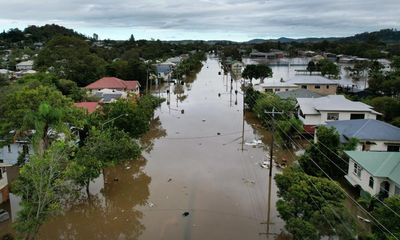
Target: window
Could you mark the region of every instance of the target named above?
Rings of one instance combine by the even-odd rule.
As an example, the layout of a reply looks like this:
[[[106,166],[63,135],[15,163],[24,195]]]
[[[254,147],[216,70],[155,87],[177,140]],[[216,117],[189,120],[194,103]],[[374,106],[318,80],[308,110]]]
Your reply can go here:
[[[390,145],[388,145],[387,148],[387,152],[399,152],[400,150],[400,146]]]
[[[400,187],[396,185],[395,188],[395,194],[400,194]]]
[[[351,114],[350,116],[350,120],[359,119],[364,119],[365,118],[365,114]]]
[[[326,89],[329,89],[330,86],[328,85],[326,85]]]
[[[8,148],[8,152],[11,153],[11,145],[8,144],[7,146]]]
[[[339,118],[339,113],[327,113],[327,120],[338,120]]]
[[[355,161],[354,163],[354,168],[353,173],[360,178],[361,176],[361,171],[362,169],[360,165],[358,165]]]
[[[320,89],[322,87],[319,85],[315,85],[315,87],[314,85],[315,89]]]
[[[302,85],[301,88],[303,89],[307,89],[307,86],[306,85]]]
[[[285,91],[289,91],[289,89],[285,89]]]
[[[374,179],[375,178],[371,177],[369,179],[369,187],[373,189],[374,185]]]
[[[280,88],[276,88],[275,91],[275,92],[279,92],[280,90]]]

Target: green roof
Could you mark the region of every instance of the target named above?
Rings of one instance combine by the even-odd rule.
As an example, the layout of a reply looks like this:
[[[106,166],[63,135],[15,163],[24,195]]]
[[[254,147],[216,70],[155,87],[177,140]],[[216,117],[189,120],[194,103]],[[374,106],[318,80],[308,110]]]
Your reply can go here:
[[[344,151],[348,156],[360,165],[367,171],[371,174],[376,177],[384,177],[388,178],[400,186],[400,152],[372,152],[350,151]]]

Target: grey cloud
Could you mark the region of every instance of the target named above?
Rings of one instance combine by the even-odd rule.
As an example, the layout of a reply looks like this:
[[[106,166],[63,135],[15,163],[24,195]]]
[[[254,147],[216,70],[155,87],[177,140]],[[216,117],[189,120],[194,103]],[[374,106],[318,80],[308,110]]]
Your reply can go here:
[[[95,1],[83,0],[64,1],[60,0],[44,0],[28,1],[16,0],[7,2],[0,0],[0,21],[43,22],[58,19],[60,24],[67,21],[70,25],[77,24],[82,27],[101,28],[125,27],[130,28],[168,29],[178,31],[192,31],[196,32],[229,31],[249,36],[268,37],[268,33],[283,36],[309,36],[345,35],[362,31],[396,27],[400,22],[400,16],[397,12],[400,6],[400,0],[383,0],[378,2],[370,0],[338,0],[334,1],[320,0],[215,0],[162,0],[158,1],[136,0],[119,0],[111,1],[99,0]]]

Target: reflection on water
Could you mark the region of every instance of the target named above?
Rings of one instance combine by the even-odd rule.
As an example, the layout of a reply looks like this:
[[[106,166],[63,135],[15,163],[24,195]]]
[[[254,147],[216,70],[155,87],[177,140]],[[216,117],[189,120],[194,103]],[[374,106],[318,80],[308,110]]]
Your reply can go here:
[[[105,184],[100,186],[101,190],[98,194],[91,196],[90,200],[83,198],[62,215],[53,218],[42,227],[39,233],[39,239],[138,239],[145,229],[145,226],[140,222],[144,214],[136,208],[145,205],[149,196],[149,185],[151,181],[150,177],[144,173],[142,169],[146,162],[143,158],[142,159],[104,170],[105,176],[104,180]]]

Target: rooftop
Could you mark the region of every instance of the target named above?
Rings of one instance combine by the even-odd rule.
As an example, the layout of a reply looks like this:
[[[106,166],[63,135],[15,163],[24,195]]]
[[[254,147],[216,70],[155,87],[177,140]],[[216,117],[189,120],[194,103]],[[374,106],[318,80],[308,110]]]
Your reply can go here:
[[[33,65],[34,64],[33,60],[27,60],[29,61],[24,61],[17,64],[15,65],[18,66]]]
[[[78,103],[74,103],[74,104],[76,107],[86,109],[88,113],[92,113],[96,111],[97,107],[99,106],[98,102],[76,102]]]
[[[138,81],[133,80],[127,81],[114,77],[104,77],[92,83],[85,87],[85,88],[92,89],[115,89],[128,90],[132,90],[136,89],[139,85]]]
[[[342,95],[330,95],[323,97],[315,99],[316,98],[297,98],[298,105],[304,114],[315,115],[320,114],[320,111],[346,112],[368,112],[376,114],[381,115],[381,114],[373,110],[372,106],[370,106],[361,102],[352,101],[347,99]]]
[[[286,99],[293,98],[291,99],[302,98],[317,98],[322,97],[322,95],[312,92],[306,89],[296,89],[291,91],[277,92],[276,95],[278,96],[282,99]]]
[[[371,174],[376,177],[381,177],[388,178],[400,186],[400,152],[372,152],[350,151],[344,151],[348,156],[360,165],[367,171]]]
[[[361,119],[357,120],[345,120],[329,122],[326,124],[329,126],[335,127],[340,135],[341,142],[346,142],[350,138],[354,137],[360,140],[371,141],[375,140],[388,141],[400,141],[400,128],[397,127],[382,121],[371,119]]]

